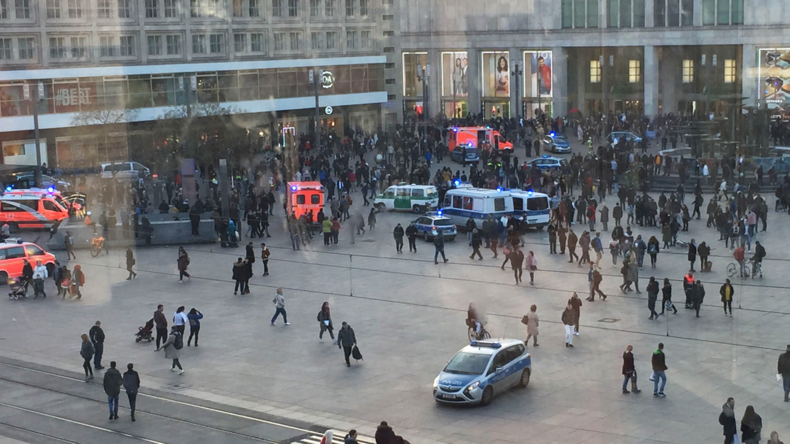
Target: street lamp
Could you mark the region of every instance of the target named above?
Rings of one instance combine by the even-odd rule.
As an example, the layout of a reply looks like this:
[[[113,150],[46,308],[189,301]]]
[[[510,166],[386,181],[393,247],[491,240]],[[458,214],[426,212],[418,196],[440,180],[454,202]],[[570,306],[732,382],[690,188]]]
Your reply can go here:
[[[513,66],[513,69],[510,74],[514,77],[515,93],[517,100],[517,104],[515,112],[515,117],[517,121],[519,118],[519,112],[518,110],[521,105],[521,98],[519,95],[519,76],[523,76],[523,71],[519,63],[518,59],[513,59],[511,62],[511,66]]]
[[[313,85],[314,89],[315,105],[314,137],[315,149],[320,148],[320,121],[319,98],[319,88],[323,83],[323,70],[317,69],[309,71],[309,80]]]
[[[42,184],[42,163],[40,145],[40,132],[38,114],[38,110],[39,102],[45,98],[44,86],[42,82],[38,82],[36,88],[33,89],[34,94],[31,95],[30,86],[27,82],[23,86],[23,94],[25,100],[30,100],[32,104],[32,109],[34,128],[34,133],[36,160],[36,166],[34,178],[35,186],[40,188]]]
[[[425,139],[427,145],[428,121],[428,84],[431,74],[431,68],[430,63],[427,63],[424,69],[421,64],[418,64],[417,69],[417,76],[418,80],[422,82],[423,94],[423,115],[425,130]]]

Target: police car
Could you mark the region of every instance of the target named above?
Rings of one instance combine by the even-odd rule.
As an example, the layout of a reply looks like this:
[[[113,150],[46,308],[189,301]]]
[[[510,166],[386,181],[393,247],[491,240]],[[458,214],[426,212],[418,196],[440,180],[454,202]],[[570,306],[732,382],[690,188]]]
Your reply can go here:
[[[495,396],[514,386],[524,388],[529,384],[531,373],[531,358],[523,341],[515,339],[487,339],[479,341],[473,341],[457,353],[448,363],[444,369],[435,379],[433,385],[433,395],[436,402],[444,403],[489,405]]]
[[[562,135],[558,135],[552,132],[544,138],[544,146],[547,146],[549,151],[556,153],[570,153],[571,149],[569,141]]]
[[[432,240],[440,231],[444,234],[445,240],[449,241],[454,240],[457,234],[456,226],[449,217],[442,215],[441,211],[438,212],[426,213],[427,214],[413,221],[418,232],[418,236],[421,236],[426,242]]]
[[[540,158],[532,159],[528,164],[528,165],[542,169],[556,169],[567,168],[568,165],[564,159],[558,158],[551,156],[544,155]]]

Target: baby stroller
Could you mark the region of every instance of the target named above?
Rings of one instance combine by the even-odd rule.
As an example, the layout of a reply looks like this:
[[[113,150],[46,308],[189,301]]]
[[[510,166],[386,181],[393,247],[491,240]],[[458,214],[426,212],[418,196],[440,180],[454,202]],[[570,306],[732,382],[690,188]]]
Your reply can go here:
[[[27,281],[22,277],[17,278],[8,278],[7,282],[11,291],[9,293],[9,299],[17,300],[21,297],[22,298],[27,298]]]
[[[136,338],[136,342],[140,342],[143,340],[147,340],[149,343],[154,340],[152,333],[154,326],[154,320],[152,317],[144,326],[138,327],[138,332],[135,334]]]

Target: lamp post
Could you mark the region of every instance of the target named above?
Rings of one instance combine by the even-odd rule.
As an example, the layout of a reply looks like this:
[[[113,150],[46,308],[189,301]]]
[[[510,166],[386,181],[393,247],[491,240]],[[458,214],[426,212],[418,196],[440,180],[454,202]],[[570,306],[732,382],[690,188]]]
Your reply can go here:
[[[430,63],[427,63],[424,69],[421,64],[418,64],[417,69],[417,76],[418,80],[422,82],[423,104],[423,113],[425,137],[426,144],[427,146],[428,120],[428,84],[431,74],[431,68]]]
[[[315,105],[314,131],[315,131],[314,137],[315,149],[319,149],[320,145],[320,120],[319,97],[319,88],[323,83],[323,70],[317,69],[311,69],[309,72],[309,80],[313,85],[314,89]]]
[[[39,103],[44,97],[44,86],[42,82],[38,82],[32,96],[31,93],[29,84],[25,83],[23,87],[23,93],[25,100],[31,100],[34,126],[34,138],[36,158],[36,166],[34,178],[36,188],[42,186],[42,162],[40,148],[40,132],[38,114],[38,107]]]
[[[515,113],[515,117],[517,121],[519,118],[519,109],[521,105],[521,98],[519,94],[519,76],[523,76],[523,71],[517,59],[513,59],[510,64],[514,67],[510,74],[514,77],[515,92],[517,103]]]

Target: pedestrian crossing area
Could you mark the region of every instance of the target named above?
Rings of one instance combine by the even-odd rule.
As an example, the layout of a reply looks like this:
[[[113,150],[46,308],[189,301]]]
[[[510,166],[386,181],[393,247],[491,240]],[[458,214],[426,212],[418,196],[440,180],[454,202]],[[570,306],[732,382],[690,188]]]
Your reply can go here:
[[[323,435],[321,434],[314,433],[295,441],[291,441],[291,444],[322,444]],[[332,444],[344,444],[344,438],[347,432],[333,430],[333,435]],[[364,437],[360,435],[357,438],[357,442],[361,444],[372,444],[376,442],[373,438]],[[327,444],[331,443],[323,443]]]

